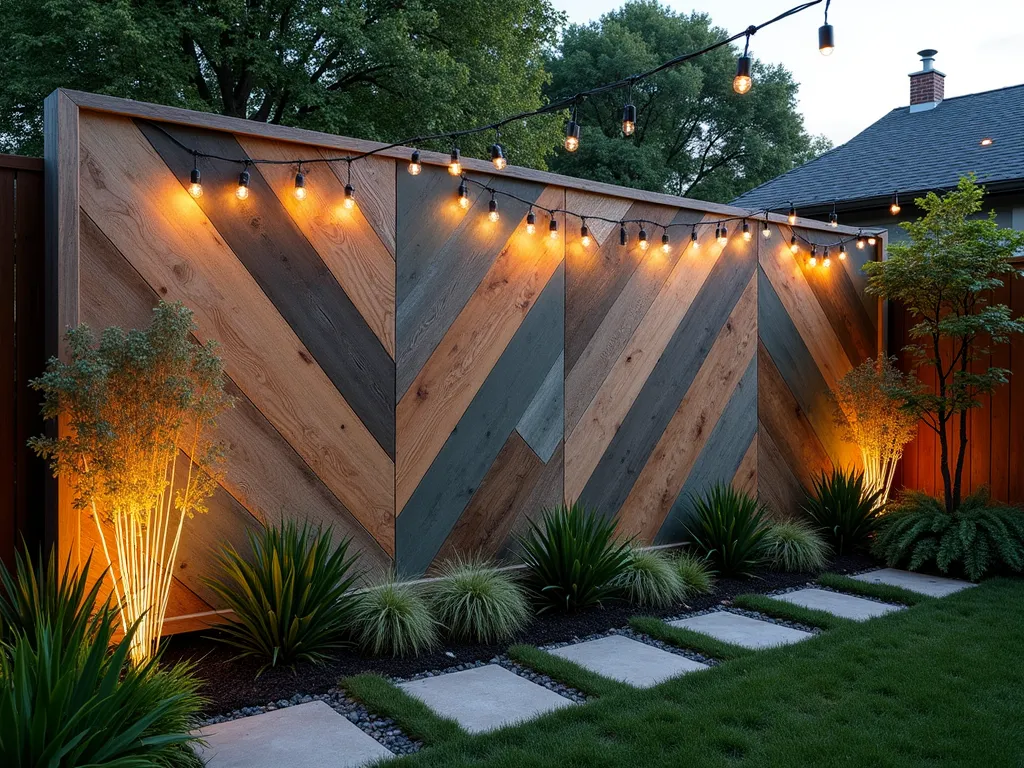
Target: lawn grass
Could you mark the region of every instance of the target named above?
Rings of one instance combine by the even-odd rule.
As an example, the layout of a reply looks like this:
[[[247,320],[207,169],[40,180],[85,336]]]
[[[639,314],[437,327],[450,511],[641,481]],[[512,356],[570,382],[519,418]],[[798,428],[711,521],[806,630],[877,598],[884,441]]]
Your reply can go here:
[[[406,735],[429,744],[438,744],[465,737],[466,733],[457,722],[439,716],[419,700],[411,696],[382,676],[375,674],[362,674],[343,679],[340,684],[351,696],[362,703],[372,712],[390,717],[398,723]]]
[[[889,602],[911,606],[936,599],[930,596],[908,590],[894,585],[869,583],[838,574],[832,573],[824,573],[818,579],[818,583],[826,587],[840,591],[872,597]]]
[[[487,766],[491,768],[653,766],[779,766],[1016,766],[1024,763],[1024,662],[1019,639],[1024,636],[1024,580],[994,579],[979,587],[861,623],[845,625],[802,643],[748,654],[712,669],[676,678],[651,689],[624,691],[489,734],[435,740],[420,732],[434,746],[390,764],[397,766]]]
[[[824,611],[805,607],[767,596],[756,594],[737,595],[733,600],[733,604],[740,608],[759,612],[775,618],[782,619],[828,630],[835,629],[854,623],[850,620]]]
[[[740,658],[752,654],[753,650],[719,640],[709,635],[681,627],[672,626],[662,620],[651,617],[636,617],[630,620],[630,626],[636,631],[677,647],[694,651],[705,656],[721,660],[728,660]]]
[[[595,673],[575,663],[529,645],[515,645],[508,649],[508,655],[517,662],[574,688],[590,696],[609,696],[623,693],[629,690],[629,686]]]

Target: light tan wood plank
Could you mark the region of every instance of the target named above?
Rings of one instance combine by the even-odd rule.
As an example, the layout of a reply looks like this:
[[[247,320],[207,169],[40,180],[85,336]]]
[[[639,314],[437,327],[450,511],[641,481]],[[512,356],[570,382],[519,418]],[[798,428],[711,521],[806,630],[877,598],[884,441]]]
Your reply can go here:
[[[396,418],[396,452],[397,508],[400,512],[461,417],[547,282],[564,258],[564,220],[557,239],[532,237],[517,229],[473,295],[398,404]],[[554,208],[560,206],[563,196],[562,189],[549,189],[539,197],[538,207]]]
[[[627,198],[581,192],[569,187],[566,191],[566,209],[570,210],[585,216],[599,216],[605,219],[619,220],[625,216],[634,201]],[[618,224],[593,218],[587,222],[588,229],[597,246],[603,245],[608,237],[618,238]],[[578,238],[580,221],[573,216],[568,223]]]
[[[760,423],[757,441],[758,494],[759,500],[767,505],[773,517],[782,519],[793,518],[799,515],[800,506],[804,498],[800,481],[796,478],[768,429]]]
[[[755,354],[757,343],[756,316],[757,310],[756,275],[751,279],[715,341],[705,360],[633,486],[620,511],[620,530],[629,535],[637,535],[642,542],[653,541],[683,487],[688,476]]]
[[[382,233],[392,241],[392,251],[388,250],[383,239],[372,224],[369,215],[382,193],[366,188],[357,196],[358,204],[353,210],[343,208],[344,184],[326,164],[315,164],[304,167],[307,195],[301,202],[294,195],[295,166],[265,164],[259,166],[259,172],[268,182],[283,206],[318,254],[392,358],[395,354],[395,265],[393,252],[394,232],[394,178],[391,179],[392,214],[391,233]],[[302,153],[296,145],[244,137],[238,137],[240,143],[248,156],[285,161]]]
[[[756,497],[758,493],[758,465],[757,461],[758,451],[757,445],[758,441],[756,433],[744,456],[739,467],[732,480],[733,487],[740,491]]]
[[[396,161],[387,157],[371,156],[351,164],[352,183],[355,188],[360,212],[371,224],[393,259],[396,253],[396,208],[397,204],[396,183]],[[336,176],[344,184],[347,180],[347,168],[343,165],[333,163],[332,167]],[[333,152],[321,150],[321,156],[336,156]],[[406,172],[404,167],[399,167],[400,172]]]
[[[124,118],[91,116],[81,122],[82,148],[81,200],[83,209],[151,286],[168,299],[180,299],[195,312],[200,339],[219,339],[227,373],[389,554],[394,550],[392,461],[365,428],[306,349],[227,246],[179,181],[165,166],[132,123]],[[222,204],[230,206],[235,198],[226,196]]]

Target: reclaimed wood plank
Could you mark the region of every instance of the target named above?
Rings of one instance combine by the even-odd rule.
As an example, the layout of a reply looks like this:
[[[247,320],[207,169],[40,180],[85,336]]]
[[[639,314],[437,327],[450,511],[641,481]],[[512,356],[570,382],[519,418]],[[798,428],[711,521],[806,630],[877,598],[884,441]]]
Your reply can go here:
[[[252,277],[226,245],[216,229],[131,122],[120,118],[94,115],[82,121],[82,207],[121,254],[125,255],[148,284],[169,300],[182,300],[195,312],[199,339],[218,338],[228,375],[389,554],[393,553],[393,464]]]
[[[394,423],[392,411],[394,392],[394,361],[353,302],[277,198],[263,174],[263,167],[250,167],[250,194],[245,201],[234,197],[240,165],[206,158],[202,166],[205,193],[194,201],[286,321],[359,418],[389,456],[394,457]],[[157,127],[141,120],[136,125],[184,189],[193,165],[193,157],[174,143],[168,135],[201,151],[227,157],[246,158],[244,150],[233,136],[170,126]]]
[[[564,433],[564,354],[560,354],[548,373],[532,402],[528,405],[515,430],[537,455],[543,463],[547,463],[563,439]]]
[[[756,433],[743,457],[739,467],[733,477],[731,483],[735,489],[756,497],[758,493],[758,439]]]
[[[1011,437],[1007,460],[1009,469],[1008,488],[1008,498],[1012,503],[1020,504],[1024,503],[1024,440],[1020,439],[1024,432],[1024,336],[1018,335],[1011,341],[1009,369],[1013,370],[1008,387],[1009,393],[1009,408],[1007,420]],[[1015,318],[1024,317],[1024,280],[1015,279],[1011,282],[1009,306]]]
[[[396,207],[397,203],[396,184],[396,161],[390,158],[371,156],[357,162],[345,165],[351,168],[351,179],[356,191],[356,198],[360,213],[366,218],[394,261],[396,254]],[[348,182],[347,167],[333,163],[330,167],[343,187]],[[321,150],[317,153],[323,157],[338,155],[334,152]]]
[[[0,469],[0,560],[12,568],[16,542],[17,509],[16,504],[16,470],[20,448],[16,445],[17,433],[16,381],[12,373],[16,370],[15,305],[15,183],[16,175],[14,171],[0,168],[0,311],[0,370],[6,372],[0,378]]]
[[[768,506],[774,514],[782,518],[791,518],[799,516],[804,497],[802,484],[793,473],[792,468],[784,458],[773,437],[773,432],[764,425],[760,423],[758,435],[758,454],[757,458],[758,480],[758,498]]]

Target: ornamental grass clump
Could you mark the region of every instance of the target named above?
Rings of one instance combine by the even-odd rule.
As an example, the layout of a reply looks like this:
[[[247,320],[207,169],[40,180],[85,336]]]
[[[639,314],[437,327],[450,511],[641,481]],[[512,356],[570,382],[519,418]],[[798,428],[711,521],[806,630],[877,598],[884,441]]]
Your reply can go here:
[[[866,548],[878,525],[881,512],[881,490],[869,488],[863,473],[835,468],[830,475],[822,472],[818,478],[812,478],[812,491],[806,492],[802,510],[833,546],[839,555]]]
[[[622,591],[628,601],[637,605],[653,607],[667,607],[681,600],[685,592],[685,585],[670,556],[660,551],[646,550],[632,546],[625,570],[616,580],[616,584]]]
[[[692,500],[697,519],[687,528],[695,545],[719,573],[725,576],[748,576],[764,563],[764,540],[769,527],[766,508],[753,497],[726,484],[720,483],[713,486],[704,494]]]
[[[879,491],[879,505],[884,505],[888,500],[896,467],[906,444],[916,436],[918,420],[917,412],[908,406],[904,393],[909,385],[908,378],[894,366],[894,358],[879,357],[877,361],[870,358],[844,375],[830,394],[835,404],[835,420],[842,430],[844,439],[858,446],[864,465],[864,481],[868,491]]]
[[[596,606],[616,596],[619,590],[615,582],[625,571],[629,563],[631,541],[616,539],[616,519],[609,519],[577,502],[569,506],[563,505],[544,511],[540,522],[531,521],[529,530],[520,540],[523,561],[526,566],[525,585],[539,612],[555,611],[571,613]]]
[[[196,329],[191,312],[180,304],[159,303],[147,331],[107,328],[97,341],[84,324],[66,334],[69,362],[51,359],[45,373],[32,384],[44,394],[43,417],[59,419],[60,437],[36,437],[29,442],[39,455],[50,460],[55,474],[65,477],[73,490],[75,509],[89,510],[105,557],[123,631],[133,626],[131,660],[140,664],[156,655],[185,520],[206,509],[206,501],[217,485],[217,467],[222,455],[221,447],[209,435],[217,415],[230,405],[215,343],[196,344],[190,334]]]
[[[455,559],[443,563],[439,569],[439,579],[427,585],[429,602],[436,620],[445,627],[448,635],[455,640],[491,644],[509,639],[522,629],[530,619],[531,613],[527,598],[511,572],[498,569],[486,561]]]
[[[361,576],[357,568],[358,553],[349,556],[350,541],[346,538],[334,545],[329,531],[317,531],[287,520],[283,524],[246,532],[252,557],[245,557],[228,544],[217,554],[220,576],[203,580],[233,612],[233,618],[221,627],[217,639],[239,650],[241,656],[254,656],[266,662],[261,669],[304,661],[322,663],[334,652],[345,646],[344,634],[351,620],[356,601],[350,591]]]
[[[674,565],[684,587],[685,595],[698,594],[706,594],[712,592],[714,581],[714,573],[705,556],[688,551],[682,551],[674,559]]]
[[[13,575],[0,565],[0,580],[5,585],[0,600],[4,636],[0,649],[0,764],[7,766],[161,766],[197,768],[202,764],[190,747],[204,702],[197,692],[200,684],[189,664],[162,667],[155,656],[141,663],[129,662],[137,623],[118,638],[120,619],[115,606],[98,600],[96,586],[89,587],[88,567],[76,573],[66,566],[60,573],[52,557],[46,569],[35,569],[19,555]]]
[[[439,628],[422,593],[422,586],[391,580],[369,588],[359,594],[353,615],[353,630],[361,647],[374,656],[416,656],[435,647],[439,640]]]
[[[983,488],[964,499],[954,513],[947,512],[944,501],[917,491],[905,491],[883,519],[872,551],[891,567],[899,566],[912,570],[935,568],[945,573],[960,569],[971,581],[977,581],[995,569],[1018,572],[1024,570],[1024,509],[992,503],[987,489]]]
[[[830,550],[828,545],[818,530],[806,522],[795,520],[774,521],[770,526],[764,540],[765,554],[772,568],[790,572],[819,571],[825,566]]]

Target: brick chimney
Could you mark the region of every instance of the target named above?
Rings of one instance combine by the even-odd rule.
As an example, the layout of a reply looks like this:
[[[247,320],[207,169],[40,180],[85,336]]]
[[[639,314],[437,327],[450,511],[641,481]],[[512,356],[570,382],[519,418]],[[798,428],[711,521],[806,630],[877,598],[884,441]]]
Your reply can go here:
[[[937,106],[942,101],[944,94],[944,82],[945,74],[934,68],[934,57],[938,51],[932,49],[927,49],[917,52],[922,58],[922,69],[917,72],[910,73],[910,112],[916,112],[931,109]]]

